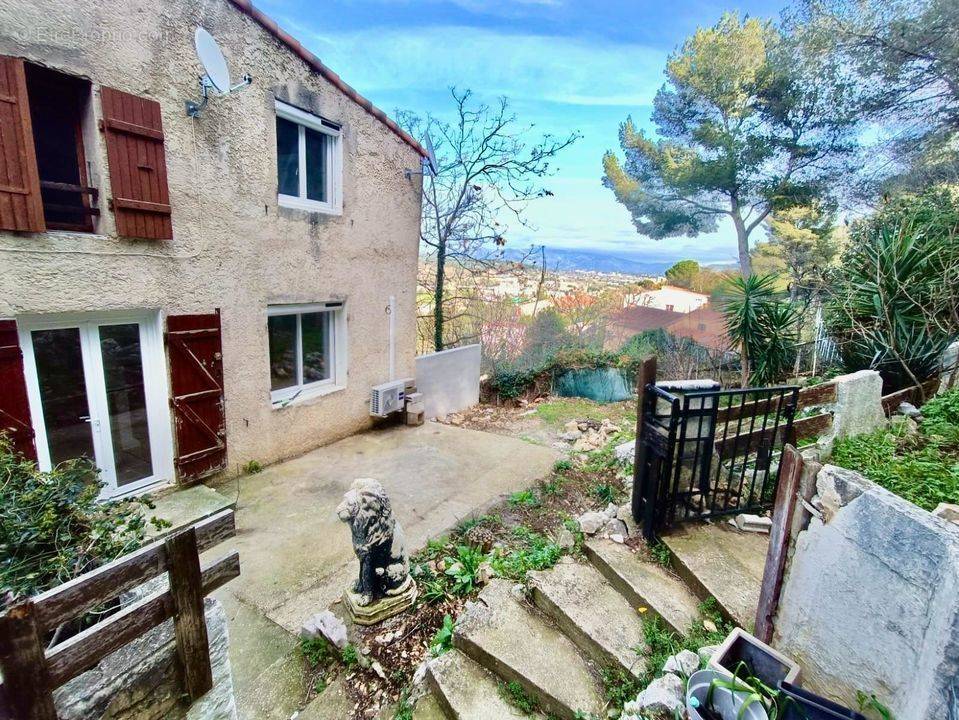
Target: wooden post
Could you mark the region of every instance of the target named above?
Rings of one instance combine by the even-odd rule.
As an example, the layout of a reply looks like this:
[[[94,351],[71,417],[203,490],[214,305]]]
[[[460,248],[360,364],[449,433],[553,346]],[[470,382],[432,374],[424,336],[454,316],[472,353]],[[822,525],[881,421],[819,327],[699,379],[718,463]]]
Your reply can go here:
[[[182,672],[184,688],[194,702],[212,688],[213,684],[207,632],[205,621],[202,582],[195,528],[190,528],[165,540],[170,588],[174,609],[174,622],[177,652]]]
[[[3,684],[9,708],[16,720],[56,720],[57,715],[52,695],[49,673],[39,626],[37,622],[34,604],[29,600],[11,606],[0,617],[0,670],[3,676]]]
[[[799,490],[804,461],[798,450],[794,446],[786,444],[782,453],[779,484],[776,495],[771,529],[755,624],[755,636],[766,644],[771,642],[774,628],[773,619],[778,608],[782,588],[794,514],[799,502],[797,496]]]
[[[645,461],[645,452],[642,437],[645,402],[645,390],[647,385],[655,383],[657,371],[657,357],[653,355],[648,357],[643,361],[636,379],[637,395],[637,409],[636,432],[634,451],[633,486],[631,504],[633,519],[640,524],[643,520],[640,514],[640,469]]]

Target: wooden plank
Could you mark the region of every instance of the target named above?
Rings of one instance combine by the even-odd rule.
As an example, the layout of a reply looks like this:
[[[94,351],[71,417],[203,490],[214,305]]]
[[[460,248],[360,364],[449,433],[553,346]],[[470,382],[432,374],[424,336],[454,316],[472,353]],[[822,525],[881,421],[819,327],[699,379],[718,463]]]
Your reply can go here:
[[[100,660],[173,616],[174,601],[171,592],[167,591],[144,599],[56,646],[47,656],[50,670],[51,686],[55,688],[95,666]],[[201,574],[203,595],[208,595],[240,574],[239,554],[235,551],[204,567]]]
[[[135,210],[152,213],[165,214],[169,215],[172,207],[168,204],[151,202],[127,198],[115,197],[111,201],[115,208]]]
[[[717,413],[716,422],[720,424],[737,420],[741,417],[749,417],[763,414],[765,406],[771,401],[775,401],[779,396],[775,394],[772,398],[759,400],[719,409]],[[824,383],[816,386],[801,389],[798,394],[797,409],[836,402],[836,389],[834,383]]]
[[[830,429],[832,425],[832,413],[827,412],[793,421],[792,430],[793,436],[796,440],[820,436]]]
[[[793,518],[798,502],[797,494],[803,467],[803,458],[793,445],[785,445],[783,452],[780,469],[779,483],[775,500],[769,541],[755,624],[755,636],[765,643],[771,643],[774,627],[774,619],[778,606],[783,582]]]
[[[0,616],[0,671],[4,679],[6,702],[16,720],[56,720],[57,716],[52,695],[53,686],[33,603],[28,600],[11,607]]]
[[[837,396],[835,383],[829,382],[801,389],[799,393],[798,404],[798,409],[819,405],[832,403],[836,402]]]
[[[193,701],[197,700],[213,687],[212,671],[204,613],[202,583],[195,531],[191,528],[166,539],[166,549],[168,553],[170,590],[174,606],[174,619],[177,653],[183,678],[183,686]]]
[[[650,355],[643,361],[636,379],[637,395],[637,409],[636,432],[634,446],[633,491],[631,501],[632,514],[635,522],[642,522],[640,515],[641,498],[639,492],[639,482],[640,468],[643,463],[644,451],[642,436],[646,387],[656,382],[657,368],[657,359],[655,355]]]
[[[107,118],[103,121],[106,129],[159,141],[163,141],[164,136],[162,131],[154,128],[141,125],[112,118]]]
[[[37,608],[37,617],[42,631],[52,630],[62,623],[77,617],[93,607],[109,601],[166,571],[167,563],[165,541],[161,539],[136,551],[37,596],[33,600]],[[232,509],[226,509],[201,521],[195,525],[198,549],[202,553],[224,540],[235,535],[235,517]]]

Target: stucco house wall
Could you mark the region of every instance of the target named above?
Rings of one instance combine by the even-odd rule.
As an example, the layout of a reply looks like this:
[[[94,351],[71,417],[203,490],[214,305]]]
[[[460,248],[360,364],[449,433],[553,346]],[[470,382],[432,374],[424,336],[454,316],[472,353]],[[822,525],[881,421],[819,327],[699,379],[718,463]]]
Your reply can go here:
[[[417,149],[309,66],[277,38],[227,0],[9,0],[0,5],[0,52],[91,80],[94,89],[89,111],[99,120],[101,84],[159,101],[161,107],[172,212],[173,240],[145,241],[118,237],[105,199],[111,197],[104,139],[91,121],[86,145],[93,184],[101,189],[101,214],[97,234],[58,232],[17,234],[0,231],[0,317],[16,318],[34,314],[153,308],[164,315],[221,311],[228,461],[231,472],[251,459],[270,463],[367,428],[369,386],[389,380],[389,301],[395,297],[395,376],[400,378],[414,374],[415,300],[421,176],[404,177],[404,169],[420,169]],[[349,373],[345,389],[276,410],[271,404],[266,306],[277,303],[312,303],[333,300],[346,301]],[[342,215],[326,215],[278,207],[274,98],[282,99],[343,126]],[[184,100],[198,98],[197,79],[202,72],[192,45],[196,26],[205,27],[218,41],[236,82],[244,72],[255,78],[250,88],[211,101],[198,120],[185,116]]]

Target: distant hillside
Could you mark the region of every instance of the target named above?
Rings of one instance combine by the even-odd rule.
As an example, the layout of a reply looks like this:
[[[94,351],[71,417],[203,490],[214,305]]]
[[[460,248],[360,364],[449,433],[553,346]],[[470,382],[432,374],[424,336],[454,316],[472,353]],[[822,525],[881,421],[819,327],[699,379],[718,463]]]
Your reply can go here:
[[[548,268],[562,270],[580,270],[611,273],[615,271],[619,273],[652,276],[661,276],[674,262],[650,260],[641,253],[611,253],[600,251],[591,251],[568,249],[546,248],[546,259]],[[507,248],[503,256],[509,260],[520,260],[526,257],[528,251]]]

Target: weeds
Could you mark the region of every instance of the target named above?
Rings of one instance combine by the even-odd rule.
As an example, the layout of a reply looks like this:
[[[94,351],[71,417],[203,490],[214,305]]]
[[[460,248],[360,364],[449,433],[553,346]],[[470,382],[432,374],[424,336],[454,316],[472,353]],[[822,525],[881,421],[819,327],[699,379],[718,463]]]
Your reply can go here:
[[[430,644],[430,652],[434,657],[438,657],[452,648],[452,644],[454,628],[454,623],[451,616],[448,614],[443,617],[443,624],[434,636]]]
[[[539,704],[537,700],[529,695],[518,682],[512,681],[507,683],[499,683],[498,687],[500,695],[505,701],[528,716],[539,711]]]
[[[456,550],[456,557],[444,557],[446,568],[444,573],[450,580],[449,592],[455,595],[464,596],[470,595],[477,589],[479,569],[480,565],[487,559],[481,549],[467,545],[457,545]]]
[[[490,563],[492,568],[497,575],[515,581],[523,580],[527,571],[532,570],[545,570],[555,565],[562,555],[564,550],[542,535],[521,526],[514,529],[513,536],[519,546],[505,554],[494,554],[491,558]]]
[[[649,545],[648,547],[650,554],[655,562],[664,567],[669,568],[671,565],[671,557],[669,549],[664,543],[658,541]]]
[[[531,490],[527,489],[528,490],[519,491],[510,495],[508,502],[511,507],[517,507],[521,506],[528,507],[534,507],[539,506],[540,502],[535,493]]]
[[[243,472],[248,475],[251,475],[259,473],[263,470],[263,466],[259,461],[255,460],[249,460],[243,467]]]
[[[561,474],[572,470],[573,466],[572,462],[567,459],[562,459],[556,461],[553,466],[553,473]]]
[[[621,669],[612,670],[607,669],[602,671],[602,677],[605,698],[611,708],[621,710],[625,703],[635,698],[638,693],[646,687],[637,678],[630,673]]]
[[[330,665],[337,660],[337,654],[333,646],[324,638],[320,636],[309,638],[304,638],[300,640],[299,649],[300,653],[307,661],[314,668]]]
[[[347,669],[351,669],[355,667],[359,664],[359,657],[358,652],[352,644],[347,644],[341,652],[341,660]]]
[[[857,691],[857,701],[860,712],[870,712],[874,713],[882,720],[894,720],[893,715],[889,708],[879,701],[874,693],[867,695],[861,691]]]
[[[610,484],[606,483],[602,483],[594,487],[592,493],[604,504],[616,503],[618,492],[616,488]]]

